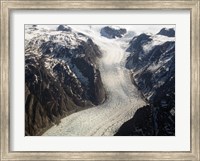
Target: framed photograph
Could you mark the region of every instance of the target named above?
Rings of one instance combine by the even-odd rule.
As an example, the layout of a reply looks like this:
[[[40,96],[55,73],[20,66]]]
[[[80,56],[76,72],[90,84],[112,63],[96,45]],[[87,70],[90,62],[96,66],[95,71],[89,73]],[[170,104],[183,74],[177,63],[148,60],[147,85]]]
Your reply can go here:
[[[200,99],[200,52],[199,48],[200,4],[199,0],[167,1],[96,1],[75,1],[38,1],[34,0],[26,1],[19,0],[13,1],[1,1],[1,70],[0,74],[1,82],[1,160],[195,160],[200,160],[199,152],[200,119],[199,115]]]

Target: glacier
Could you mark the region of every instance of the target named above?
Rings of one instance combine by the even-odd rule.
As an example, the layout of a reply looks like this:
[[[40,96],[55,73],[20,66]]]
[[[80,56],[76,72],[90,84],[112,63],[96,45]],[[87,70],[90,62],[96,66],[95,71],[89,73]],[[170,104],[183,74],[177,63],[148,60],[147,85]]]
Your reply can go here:
[[[139,75],[146,72],[154,73],[158,75],[158,69],[161,74],[166,72],[170,73],[170,64],[176,63],[172,59],[174,54],[175,40],[174,36],[167,36],[169,31],[162,25],[109,25],[109,29],[120,30],[118,29],[123,28],[127,31],[120,36],[116,36],[114,31],[112,38],[105,37],[101,34],[101,30],[106,25],[59,25],[62,27],[58,30],[58,25],[25,25],[25,45],[29,44],[26,50],[26,56],[40,68],[38,61],[32,61],[44,57],[44,66],[55,80],[59,82],[59,78],[53,70],[57,64],[62,64],[64,70],[68,71],[69,75],[76,82],[74,88],[78,87],[82,85],[87,88],[81,88],[82,91],[90,89],[90,79],[86,76],[95,69],[94,74],[94,83],[98,83],[98,79],[96,79],[97,73],[101,73],[101,82],[102,86],[96,86],[97,92],[101,87],[104,92],[102,99],[99,103],[89,104],[91,105],[80,110],[69,113],[60,117],[58,122],[54,122],[52,126],[41,135],[46,136],[113,136],[120,130],[121,126],[137,114],[138,109],[150,108],[149,101],[155,91],[154,89],[164,84],[167,77],[160,75],[159,79],[152,83],[153,87],[151,92],[149,92],[150,88],[141,89],[137,82],[143,85],[146,79],[151,79],[148,75],[139,80]],[[82,62],[82,66],[79,61],[73,62],[76,58],[83,59],[89,52],[87,49],[85,53],[82,53],[81,45],[87,45],[88,48],[95,49],[97,55],[96,61],[89,62],[90,67],[83,71],[86,61]],[[149,61],[154,50],[161,54],[157,61]],[[37,84],[39,79],[36,74],[33,85]],[[51,89],[51,86],[47,83],[46,88]],[[37,44],[43,44],[37,50]],[[96,55],[90,55],[88,61]],[[61,106],[65,109],[69,104]],[[138,61],[132,61],[138,57]],[[44,55],[49,52],[48,56]],[[71,56],[74,57],[72,62]],[[90,94],[93,96],[95,92]],[[56,95],[55,100],[58,100]],[[130,130],[135,127],[131,127]]]
[[[107,92],[107,100],[101,105],[96,106],[85,110],[74,113],[62,119],[58,125],[55,125],[46,131],[42,136],[113,136],[117,131],[121,125],[132,117],[137,109],[147,104],[142,97],[140,91],[132,84],[129,70],[125,68],[125,61],[128,55],[125,49],[128,47],[128,43],[131,36],[126,36],[120,39],[108,39],[104,37],[100,36],[100,31],[101,26],[96,26],[91,29],[91,26],[73,26],[73,29],[84,34],[89,36],[99,47],[103,54],[103,56],[100,60],[100,70],[104,86]]]

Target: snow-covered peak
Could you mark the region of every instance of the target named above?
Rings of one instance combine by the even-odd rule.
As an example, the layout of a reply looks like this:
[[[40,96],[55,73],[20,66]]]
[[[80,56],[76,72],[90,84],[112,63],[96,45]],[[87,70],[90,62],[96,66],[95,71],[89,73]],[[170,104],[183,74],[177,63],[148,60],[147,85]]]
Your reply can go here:
[[[116,27],[114,28],[111,26],[106,26],[102,28],[100,32],[102,34],[100,35],[110,39],[120,38],[124,36],[126,34],[127,30],[125,28],[121,28],[117,27],[116,29]]]
[[[175,29],[173,28],[163,28],[156,34],[158,35],[162,35],[170,37],[175,37]]]
[[[152,35],[151,38],[152,40],[147,43],[143,45],[143,49],[144,53],[147,53],[152,50],[155,46],[160,45],[161,45],[166,42],[168,41],[172,42],[170,41],[175,41],[175,37],[171,37],[160,35]]]
[[[69,26],[65,25],[59,25],[56,30],[58,31],[62,31],[71,32],[72,30]]]
[[[37,46],[42,44],[43,43],[50,41],[53,43],[59,43],[59,45],[64,46],[68,48],[76,48],[79,44],[80,46],[81,42],[89,40],[88,39],[88,37],[75,31],[70,31],[69,29],[67,33],[63,28],[63,32],[62,30],[57,31],[56,29],[49,28],[42,25],[28,25],[26,26],[25,27],[25,44],[26,46],[29,42],[30,43]]]

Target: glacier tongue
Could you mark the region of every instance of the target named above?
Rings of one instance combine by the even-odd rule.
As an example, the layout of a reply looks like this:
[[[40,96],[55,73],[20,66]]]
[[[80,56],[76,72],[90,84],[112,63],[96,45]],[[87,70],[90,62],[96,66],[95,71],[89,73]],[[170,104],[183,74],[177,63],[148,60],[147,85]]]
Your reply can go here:
[[[113,136],[117,131],[121,125],[132,117],[137,109],[145,105],[146,104],[142,98],[139,91],[132,84],[129,71],[126,69],[124,64],[127,54],[124,49],[127,45],[117,39],[113,39],[111,40],[100,36],[98,30],[92,32],[87,28],[80,31],[83,33],[91,37],[94,42],[99,46],[104,56],[100,60],[100,69],[102,80],[108,94],[106,102],[101,105],[72,114],[62,119],[60,124],[54,126],[48,130],[42,135],[47,136],[108,136]]]

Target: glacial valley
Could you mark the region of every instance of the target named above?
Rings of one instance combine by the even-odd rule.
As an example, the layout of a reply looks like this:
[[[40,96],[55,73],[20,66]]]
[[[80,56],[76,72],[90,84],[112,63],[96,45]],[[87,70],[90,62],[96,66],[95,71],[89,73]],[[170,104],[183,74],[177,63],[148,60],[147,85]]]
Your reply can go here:
[[[175,30],[172,28],[168,29],[161,26],[157,26],[152,31],[145,28],[141,31],[137,32],[137,28],[131,27],[127,25],[115,26],[110,25],[106,26],[100,25],[49,25],[45,26],[39,25],[27,25],[25,29],[25,85],[26,89],[25,94],[25,129],[26,135],[61,136],[127,136],[142,135],[146,136],[159,135],[175,135]]]

